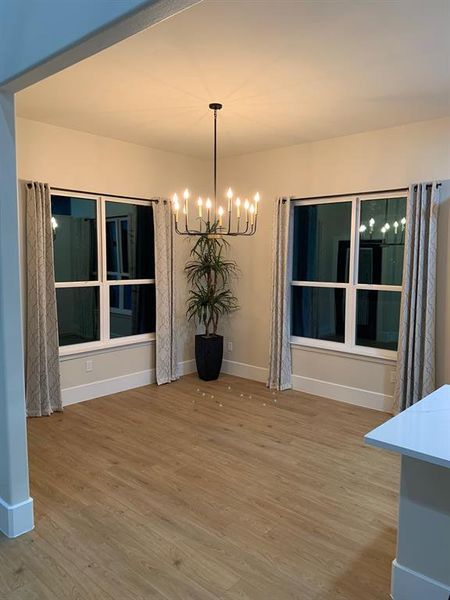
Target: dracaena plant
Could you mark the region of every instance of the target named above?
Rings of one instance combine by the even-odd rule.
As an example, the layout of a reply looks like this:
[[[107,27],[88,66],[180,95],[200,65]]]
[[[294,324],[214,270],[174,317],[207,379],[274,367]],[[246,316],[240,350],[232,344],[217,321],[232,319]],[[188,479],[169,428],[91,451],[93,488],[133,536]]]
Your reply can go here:
[[[188,320],[193,320],[204,327],[204,336],[209,337],[217,334],[219,318],[238,309],[238,301],[230,287],[231,280],[239,274],[236,262],[225,258],[230,243],[216,234],[216,228],[215,223],[209,227],[209,235],[200,236],[190,251],[190,258],[185,267],[185,271],[190,288],[188,294],[187,309],[186,313]]]

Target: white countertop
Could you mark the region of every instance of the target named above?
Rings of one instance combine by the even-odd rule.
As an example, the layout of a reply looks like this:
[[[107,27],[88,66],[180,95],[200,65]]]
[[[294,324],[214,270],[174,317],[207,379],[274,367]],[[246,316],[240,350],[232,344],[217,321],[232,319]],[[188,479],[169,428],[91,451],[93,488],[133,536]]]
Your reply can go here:
[[[421,460],[429,462],[445,467],[450,468],[450,385],[445,385],[440,388],[422,400],[370,432],[364,438],[367,444],[396,452]]]

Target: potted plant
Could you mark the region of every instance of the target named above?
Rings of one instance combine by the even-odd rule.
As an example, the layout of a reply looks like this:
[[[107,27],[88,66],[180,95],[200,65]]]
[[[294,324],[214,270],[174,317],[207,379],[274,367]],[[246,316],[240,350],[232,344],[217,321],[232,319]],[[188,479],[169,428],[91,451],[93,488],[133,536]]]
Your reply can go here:
[[[188,296],[186,316],[189,320],[193,320],[204,328],[204,332],[195,336],[195,355],[198,374],[201,379],[208,381],[217,379],[220,373],[223,355],[223,336],[217,334],[219,318],[238,309],[238,302],[230,288],[230,281],[239,273],[235,261],[226,259],[226,252],[229,246],[228,242],[216,233],[217,227],[215,223],[208,227],[208,233],[200,236],[190,252],[190,259],[184,268],[190,288]]]

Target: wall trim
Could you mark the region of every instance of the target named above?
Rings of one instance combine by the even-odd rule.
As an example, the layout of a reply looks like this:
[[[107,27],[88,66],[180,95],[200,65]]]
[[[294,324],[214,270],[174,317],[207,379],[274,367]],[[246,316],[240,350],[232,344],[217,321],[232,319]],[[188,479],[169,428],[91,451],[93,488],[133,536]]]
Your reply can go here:
[[[293,374],[292,377],[292,385],[294,390],[368,408],[385,412],[392,413],[393,401],[393,397],[389,395],[326,381],[305,377]],[[240,377],[266,383],[268,378],[268,369],[235,361],[223,360],[223,372]]]
[[[155,368],[116,377],[75,386],[62,389],[62,398],[63,406],[67,406],[77,403],[136,388],[155,383],[156,381]],[[178,375],[182,376],[196,371],[195,360],[192,359],[178,363]]]
[[[450,587],[442,583],[428,577],[416,571],[411,570],[401,565],[395,559],[392,564],[392,583],[391,598],[394,600],[426,600],[447,600],[450,593]]]
[[[293,389],[302,392],[356,405],[388,413],[392,413],[393,405],[393,397],[389,395],[335,383],[292,374],[292,381]]]
[[[13,505],[9,505],[0,497],[0,531],[10,538],[14,538],[30,531],[34,528],[33,506],[33,500],[31,497],[20,503]]]
[[[266,383],[268,378],[268,369],[235,361],[225,359],[223,360],[222,371],[225,373],[244,378]]]

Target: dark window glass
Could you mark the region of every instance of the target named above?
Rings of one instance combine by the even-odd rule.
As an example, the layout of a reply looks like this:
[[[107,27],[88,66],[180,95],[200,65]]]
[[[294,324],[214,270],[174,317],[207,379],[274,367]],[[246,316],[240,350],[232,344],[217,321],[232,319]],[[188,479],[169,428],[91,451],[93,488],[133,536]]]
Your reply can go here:
[[[155,286],[152,284],[141,284],[137,285],[114,285],[110,286],[110,335],[111,339],[116,338],[155,332],[155,321],[156,317],[155,304]]]
[[[351,202],[297,206],[294,207],[293,271],[292,276],[294,281],[348,282],[349,276],[351,221],[352,206]]]
[[[371,200],[365,200],[361,202],[361,212],[359,228],[360,243],[359,256],[359,274],[358,279],[359,283],[389,285],[402,285],[406,211],[406,197]]]
[[[152,207],[107,201],[106,206],[106,247],[108,279],[113,280],[140,279],[154,279],[154,232]]]
[[[364,290],[357,290],[356,340],[357,345],[386,349],[396,351],[398,342],[399,318],[400,311],[401,293],[392,291]]]
[[[292,310],[291,333],[295,336],[325,340],[343,343],[345,334],[345,290],[316,287],[292,286]]]
[[[54,232],[54,245],[55,279],[58,282],[90,281],[98,279],[97,230],[96,207],[96,201],[72,197],[52,195],[51,201]]]
[[[99,325],[99,287],[87,287],[83,288],[56,288],[59,337],[59,345],[62,346],[97,341],[100,339]]]

